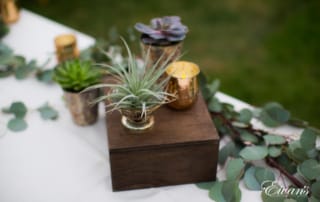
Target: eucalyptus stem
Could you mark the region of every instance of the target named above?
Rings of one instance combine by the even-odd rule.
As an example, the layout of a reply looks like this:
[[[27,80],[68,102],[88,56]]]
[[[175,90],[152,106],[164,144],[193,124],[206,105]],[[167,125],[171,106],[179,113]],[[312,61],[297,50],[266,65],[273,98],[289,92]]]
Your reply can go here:
[[[297,179],[297,178],[292,175],[287,171],[272,158],[267,156],[265,160],[268,165],[276,169],[288,178],[295,186],[299,188],[303,188],[304,186],[304,184]]]
[[[265,160],[268,165],[276,169],[281,173],[287,177],[293,184],[299,188],[303,188],[304,186],[305,185],[287,171],[272,158],[267,156]],[[222,113],[216,112],[210,112],[213,119],[214,118],[218,118],[222,121],[225,126],[229,128],[232,134],[230,134],[231,138],[235,140],[240,141],[244,145],[246,145],[246,143],[242,141],[239,137],[240,137],[240,133],[239,132],[232,124],[232,120],[230,120],[223,115]],[[253,128],[251,124],[247,127],[242,129],[245,129],[251,132],[256,135],[260,136],[261,138],[261,135],[266,134],[266,132],[262,130],[256,129]]]

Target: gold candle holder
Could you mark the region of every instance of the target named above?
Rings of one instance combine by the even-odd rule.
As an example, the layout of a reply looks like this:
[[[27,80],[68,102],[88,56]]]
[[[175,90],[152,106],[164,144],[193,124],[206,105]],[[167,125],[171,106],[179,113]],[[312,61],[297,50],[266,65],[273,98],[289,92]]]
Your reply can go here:
[[[9,24],[16,22],[19,18],[19,11],[15,3],[15,0],[0,0],[1,3],[0,8],[0,12],[3,19],[4,23]]]
[[[79,57],[79,52],[77,47],[77,43],[75,35],[71,34],[64,34],[56,37],[54,41],[55,42],[56,52],[56,56],[59,63],[61,63],[67,60],[74,59]]]
[[[168,65],[166,72],[171,78],[169,82],[167,91],[170,93],[176,94],[177,98],[176,100],[168,104],[168,106],[177,109],[186,109],[192,106],[196,100],[198,95],[199,89],[198,83],[197,76],[200,72],[199,66],[191,62],[183,61],[178,61],[172,63]]]

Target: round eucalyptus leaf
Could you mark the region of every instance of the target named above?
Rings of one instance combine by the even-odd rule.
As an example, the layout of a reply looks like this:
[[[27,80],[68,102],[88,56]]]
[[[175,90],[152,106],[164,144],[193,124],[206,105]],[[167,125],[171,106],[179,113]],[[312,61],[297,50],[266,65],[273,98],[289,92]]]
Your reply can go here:
[[[25,130],[27,128],[27,124],[23,119],[19,118],[15,118],[11,119],[8,123],[7,126],[11,131],[18,132]]]
[[[212,96],[217,92],[220,86],[220,80],[216,79],[214,80],[210,83],[207,85],[210,92]]]
[[[223,107],[217,98],[213,97],[212,97],[209,102],[208,105],[208,107],[209,111],[214,112],[221,112],[223,108]]]
[[[268,134],[268,135],[263,136],[264,140],[265,140],[266,144],[271,145],[275,145],[284,144],[286,141],[284,137],[277,135]]]
[[[318,199],[319,201],[320,199],[320,182],[319,180],[317,181],[311,185],[311,192],[313,197]]]
[[[38,72],[37,75],[37,79],[42,82],[47,83],[51,83],[53,82],[52,77],[53,79],[53,69],[49,69],[47,70],[43,70]]]
[[[17,67],[15,73],[15,77],[20,80],[25,78],[37,68],[36,63],[36,61],[35,60],[31,60],[28,64],[25,64]]]
[[[16,118],[24,118],[26,114],[27,110],[27,109],[24,103],[22,102],[16,102],[12,103],[9,109],[9,113],[10,112],[14,114],[15,114]]]
[[[248,161],[255,160],[260,160],[265,158],[268,154],[268,148],[265,146],[248,146],[246,147],[240,151],[240,156],[244,158],[246,160],[250,160]]]
[[[251,167],[250,168],[246,170],[244,177],[244,183],[246,187],[250,190],[257,190],[255,191],[261,190],[261,186],[259,182],[257,180],[255,176],[256,169],[257,168],[253,166]]]
[[[259,142],[259,140],[256,135],[250,133],[244,130],[245,131],[241,131],[240,134],[241,141],[242,139],[244,142],[257,143]]]
[[[230,159],[228,162],[226,169],[226,175],[228,180],[239,180],[242,176],[244,172],[244,170],[245,164],[243,160],[239,158],[235,159]]]
[[[302,162],[307,159],[309,159],[305,151],[301,147],[300,141],[296,140],[298,141],[292,141],[289,145],[289,146],[286,151],[287,155],[292,159],[298,162]]]
[[[217,202],[226,202],[226,201],[223,196],[222,192],[222,188],[223,184],[222,182],[216,181],[213,186],[210,190],[209,192],[209,196],[211,199],[216,201]]]
[[[261,193],[261,197],[263,202],[282,202],[284,201],[286,197],[282,195],[280,195],[276,192],[281,188],[278,184],[273,184],[263,189],[263,191]]]
[[[269,147],[268,150],[269,156],[273,157],[277,157],[281,155],[282,151],[281,148],[273,146]]]
[[[306,160],[301,164],[298,167],[298,173],[308,180],[313,180],[317,178],[320,174],[320,163],[313,159],[309,159],[307,160]]]
[[[275,179],[274,173],[270,170],[271,169],[261,167],[257,167],[255,173],[255,177],[260,185],[264,182],[267,181],[274,181]]]
[[[276,127],[281,125],[287,122],[290,118],[290,113],[281,106],[280,104],[276,103],[267,103],[269,104],[265,105],[261,112],[260,116],[260,120],[267,126],[272,127]]]
[[[223,181],[222,189],[222,193],[224,198],[226,202],[240,202],[241,198],[241,192],[239,188],[239,181],[237,180],[225,180],[227,181]]]
[[[252,110],[247,109],[243,109],[239,112],[239,116],[237,117],[237,121],[244,123],[250,123],[251,119],[252,119],[253,115],[251,111]]]
[[[309,158],[314,158],[312,159],[318,158],[316,157],[320,154],[319,153],[315,147],[314,149],[308,150],[306,153]]]
[[[305,129],[302,133],[300,138],[300,142],[302,149],[306,150],[307,151],[312,149],[315,148],[316,144],[316,140],[317,136],[315,132],[316,131],[314,131],[310,129]]]
[[[224,164],[227,158],[233,154],[236,149],[236,147],[233,141],[228,142],[224,147],[223,146],[220,150],[218,156],[219,154],[219,163],[220,165]]]
[[[38,110],[40,113],[41,117],[45,120],[54,120],[58,118],[58,112],[47,104],[45,104],[45,105],[39,108]]]

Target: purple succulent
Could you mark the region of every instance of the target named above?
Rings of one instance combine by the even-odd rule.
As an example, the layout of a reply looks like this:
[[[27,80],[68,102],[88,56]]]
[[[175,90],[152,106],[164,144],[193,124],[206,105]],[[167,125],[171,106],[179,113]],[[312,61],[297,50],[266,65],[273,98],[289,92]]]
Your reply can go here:
[[[135,27],[138,31],[142,33],[142,39],[144,43],[153,44],[159,44],[177,42],[182,41],[185,37],[188,30],[187,26],[183,25],[181,22],[180,17],[176,16],[164,16],[166,17],[159,18],[155,18],[150,21],[150,26],[146,25],[142,23],[136,23]]]

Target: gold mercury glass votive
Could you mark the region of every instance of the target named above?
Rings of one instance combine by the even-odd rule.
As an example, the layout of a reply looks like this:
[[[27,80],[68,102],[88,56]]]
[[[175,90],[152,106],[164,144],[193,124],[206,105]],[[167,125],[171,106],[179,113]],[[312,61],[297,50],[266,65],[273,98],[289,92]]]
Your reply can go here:
[[[15,0],[0,0],[0,11],[3,21],[7,24],[13,23],[17,21],[18,20],[20,15],[19,16],[19,11],[15,3]]]
[[[167,92],[170,93],[176,94],[177,99],[167,105],[175,109],[186,109],[192,106],[196,100],[198,95],[199,89],[198,83],[197,76],[200,72],[199,66],[191,62],[183,61],[177,61],[169,64],[165,72],[171,77],[168,84]]]
[[[77,46],[77,41],[75,35],[71,34],[62,34],[64,35],[59,35],[55,38],[54,43],[55,41],[56,53],[57,59],[59,63],[63,62],[67,60],[78,58],[79,54],[79,52]]]

